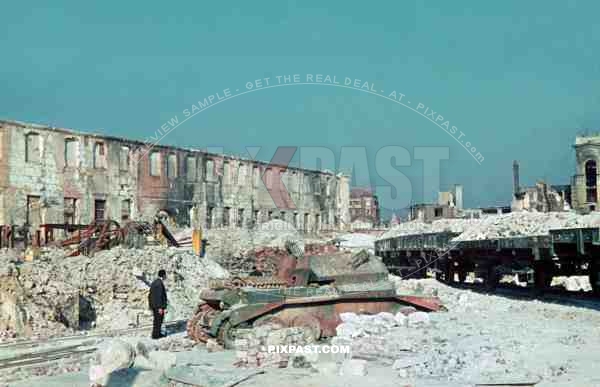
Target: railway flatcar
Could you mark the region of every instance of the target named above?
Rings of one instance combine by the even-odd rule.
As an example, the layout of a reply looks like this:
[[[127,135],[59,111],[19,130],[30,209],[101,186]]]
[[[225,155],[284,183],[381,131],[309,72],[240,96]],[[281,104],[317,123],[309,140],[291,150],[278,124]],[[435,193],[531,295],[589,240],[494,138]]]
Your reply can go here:
[[[554,276],[588,275],[594,292],[600,295],[600,228],[574,228],[550,230],[549,234],[545,235],[464,241],[454,241],[459,233],[445,232],[398,236],[376,241],[375,246],[376,254],[380,256],[391,272],[406,278],[423,278],[429,269],[434,272],[439,280],[449,283],[466,281],[467,276],[470,272],[489,289],[495,288],[503,275],[518,275],[519,280],[540,291],[549,287]]]
[[[573,275],[588,275],[590,284],[595,294],[600,295],[600,228],[596,227],[584,228],[558,229],[549,231],[552,240],[551,251],[555,263],[553,270],[560,275],[568,276]]]
[[[381,257],[391,273],[406,278],[421,278],[425,277],[428,269],[437,270],[440,259],[451,247],[451,240],[459,235],[459,233],[451,232],[439,232],[435,233],[429,233],[408,235],[392,237],[375,241],[375,251],[376,255]]]

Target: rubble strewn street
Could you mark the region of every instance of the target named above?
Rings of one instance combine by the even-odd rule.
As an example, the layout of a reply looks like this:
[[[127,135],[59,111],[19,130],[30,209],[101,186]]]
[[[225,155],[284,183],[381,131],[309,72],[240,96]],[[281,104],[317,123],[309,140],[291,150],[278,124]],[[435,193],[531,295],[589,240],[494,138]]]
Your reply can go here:
[[[333,344],[351,344],[351,355],[320,354],[316,356],[269,355],[259,351],[260,344],[296,342],[291,335],[276,327],[263,329],[268,341],[258,340],[252,351],[252,341],[264,335],[256,330],[250,336],[239,339],[237,350],[209,352],[201,345],[188,350],[183,346],[173,347],[173,343],[184,339],[179,336],[158,340],[167,344],[158,346],[146,338],[125,338],[139,353],[140,343],[147,347],[148,356],[135,355],[135,367],[120,371],[112,376],[114,381],[131,380],[137,369],[154,369],[160,375],[162,363],[169,364],[169,348],[184,352],[174,352],[174,366],[186,368],[186,364],[230,370],[231,376],[242,370],[263,369],[264,373],[244,381],[243,386],[262,386],[283,383],[292,386],[324,385],[345,386],[359,386],[375,382],[383,386],[405,385],[428,386],[472,386],[476,383],[540,381],[538,386],[595,386],[600,382],[595,372],[595,349],[600,343],[597,334],[600,318],[596,310],[532,301],[511,300],[507,298],[451,288],[434,280],[403,280],[391,277],[398,285],[398,292],[437,295],[449,311],[425,314],[408,310],[407,314],[363,316],[350,313],[343,316],[344,322],[338,328],[338,336],[329,341]],[[75,377],[79,385],[86,387],[90,368],[87,361],[72,367],[82,370],[70,376],[65,374],[42,379],[50,385]],[[32,384],[20,382],[11,384],[18,387]],[[160,359],[158,364],[147,359]],[[254,363],[249,360],[253,355]]]

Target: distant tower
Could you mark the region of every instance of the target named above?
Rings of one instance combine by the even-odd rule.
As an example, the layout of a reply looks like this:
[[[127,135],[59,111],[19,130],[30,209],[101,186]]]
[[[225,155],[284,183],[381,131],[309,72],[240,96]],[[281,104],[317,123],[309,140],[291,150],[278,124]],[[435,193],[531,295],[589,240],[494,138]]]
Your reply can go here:
[[[455,206],[457,210],[462,210],[463,208],[463,186],[461,185],[455,185],[454,194]]]
[[[519,164],[517,160],[513,160],[513,193],[515,198],[518,199],[522,199],[524,195],[523,194],[520,189],[519,172]]]

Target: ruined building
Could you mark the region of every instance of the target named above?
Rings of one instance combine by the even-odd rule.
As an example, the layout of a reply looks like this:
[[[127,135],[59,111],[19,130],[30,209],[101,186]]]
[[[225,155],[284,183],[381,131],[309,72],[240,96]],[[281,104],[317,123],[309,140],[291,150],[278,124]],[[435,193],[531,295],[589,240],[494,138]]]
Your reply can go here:
[[[378,198],[377,196],[371,188],[355,187],[350,191],[350,216],[353,223],[357,222],[365,225],[365,228],[371,228],[380,224],[380,208]]]
[[[409,220],[419,220],[427,222],[444,218],[454,218],[462,215],[463,207],[463,186],[458,184],[449,191],[444,191],[438,192],[438,199],[437,203],[420,203],[412,204],[409,208]]]
[[[300,230],[313,231],[324,228],[339,228],[349,223],[349,181],[347,177],[330,173],[281,166],[224,155],[212,154],[203,151],[158,145],[150,148],[144,142],[16,122],[0,121],[0,224],[27,224],[33,229],[44,223],[63,223],[86,224],[98,219],[129,220],[151,220],[160,209],[166,211],[181,224],[191,224],[190,214],[205,227],[245,227],[274,218],[286,220]],[[277,209],[272,196],[287,198],[286,188],[292,198]]]
[[[577,136],[574,145],[576,156],[576,173],[573,177],[571,187],[573,208],[582,211],[593,211],[598,210],[598,163],[600,160],[600,135],[592,136]]]
[[[520,185],[519,168],[519,163],[515,160],[513,163],[513,198],[511,204],[511,211],[521,211],[525,210],[530,211],[547,212],[564,211],[570,209],[571,192],[569,187],[557,185],[550,186],[543,181],[538,181],[534,187],[523,187]]]

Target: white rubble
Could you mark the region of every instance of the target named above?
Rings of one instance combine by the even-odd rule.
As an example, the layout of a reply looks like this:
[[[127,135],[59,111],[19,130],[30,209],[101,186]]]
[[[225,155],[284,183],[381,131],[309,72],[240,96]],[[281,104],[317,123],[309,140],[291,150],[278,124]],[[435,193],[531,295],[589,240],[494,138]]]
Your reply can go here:
[[[90,363],[89,374],[90,383],[103,386],[107,385],[112,372],[133,366],[136,356],[135,348],[130,344],[122,340],[114,339],[109,341],[101,343]]]
[[[460,233],[464,232],[464,231],[478,226],[481,221],[480,219],[467,219],[457,218],[455,219],[443,219],[435,220],[429,223],[419,220],[415,220],[401,223],[394,225],[382,235],[377,238],[377,240],[385,239],[393,237],[426,233],[431,233],[448,231]]]
[[[12,271],[9,276],[1,277],[0,296],[13,294],[6,303],[9,307],[0,308],[0,328],[15,329],[19,335],[41,334],[46,335],[66,333],[67,329],[76,330],[80,328],[121,329],[149,323],[152,317],[148,309],[148,299],[149,283],[155,279],[159,268],[168,271],[166,284],[169,303],[167,320],[187,319],[197,307],[200,290],[207,286],[210,278],[227,278],[228,272],[212,260],[194,255],[190,249],[177,248],[149,247],[142,249],[128,249],[117,247],[110,250],[101,251],[90,257],[83,256],[65,257],[65,251],[56,249],[43,249],[39,260],[19,263],[19,271]],[[0,256],[0,267],[4,265],[9,258]]]
[[[423,312],[415,312],[408,315],[408,326],[409,326],[413,327],[423,325],[429,325],[430,323],[429,315],[427,313]]]
[[[374,255],[374,245],[377,238],[373,235],[361,233],[346,233],[348,234],[343,234],[337,237],[340,241],[340,249],[345,250],[355,251],[364,249]]]
[[[405,326],[407,323],[407,318],[405,314],[401,312],[398,312],[394,317],[397,326]]]
[[[341,366],[339,372],[340,376],[363,376],[367,375],[367,361],[359,359],[349,359],[344,361]]]
[[[583,216],[572,212],[535,212],[521,211],[487,217],[481,220],[478,227],[472,227],[468,228],[460,235],[452,241],[459,241],[493,239],[516,237],[535,236],[549,235],[549,230],[561,228],[586,227],[596,225],[600,225],[600,215],[592,214]]]

